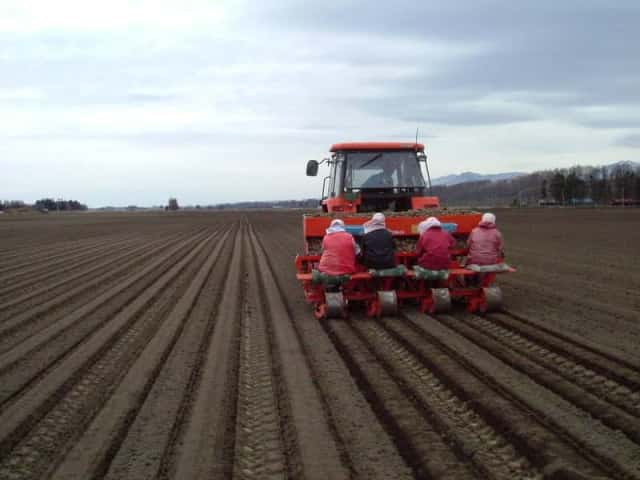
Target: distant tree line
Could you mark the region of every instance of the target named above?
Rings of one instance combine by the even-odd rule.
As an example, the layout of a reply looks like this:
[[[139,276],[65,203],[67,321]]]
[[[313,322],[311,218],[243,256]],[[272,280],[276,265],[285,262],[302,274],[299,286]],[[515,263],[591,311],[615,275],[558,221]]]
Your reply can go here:
[[[449,186],[433,186],[433,194],[439,196],[443,205],[519,205],[540,203],[577,205],[584,204],[615,204],[626,203],[631,204],[640,202],[640,168],[626,163],[621,163],[611,166],[594,168],[590,167],[577,166],[567,169],[559,169],[537,172],[507,180],[493,182],[489,181],[471,182]]]
[[[581,199],[588,199],[601,204],[618,202],[622,200],[629,201],[635,201],[640,200],[640,168],[633,169],[630,165],[622,164],[616,166],[612,169],[602,168],[591,169],[580,167],[575,167],[566,171],[556,170],[548,181],[544,179],[541,188],[541,197],[546,198],[550,197],[561,203],[574,202]]]
[[[75,200],[67,200],[59,199],[55,200],[50,198],[45,198],[35,201],[34,207],[38,209],[45,209],[51,211],[82,211],[87,210],[87,206]]]
[[[303,200],[266,201],[251,201],[217,204],[212,208],[219,209],[228,209],[232,208],[236,209],[269,208],[317,208],[319,204],[319,199],[305,199]]]
[[[43,211],[43,210],[52,211],[82,211],[87,210],[87,206],[75,200],[69,200],[45,198],[37,200],[32,206],[20,200],[16,200],[0,201],[0,210],[35,209]]]
[[[3,200],[5,201],[0,201],[0,211],[12,209],[18,209],[25,208],[26,206],[25,202],[24,202],[20,200]]]

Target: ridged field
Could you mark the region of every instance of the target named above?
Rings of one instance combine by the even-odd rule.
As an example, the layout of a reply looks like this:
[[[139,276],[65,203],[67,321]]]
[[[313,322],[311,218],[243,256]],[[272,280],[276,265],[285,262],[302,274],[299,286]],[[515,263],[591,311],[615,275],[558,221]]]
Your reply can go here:
[[[0,217],[0,479],[185,479],[189,478],[304,479],[544,479],[640,478],[640,209],[525,209],[496,211],[505,238],[508,261],[518,268],[518,274],[501,276],[505,310],[479,317],[458,306],[448,315],[426,316],[410,305],[399,316],[373,320],[355,311],[348,320],[316,321],[295,277],[294,256],[302,252],[301,211],[68,214]]]

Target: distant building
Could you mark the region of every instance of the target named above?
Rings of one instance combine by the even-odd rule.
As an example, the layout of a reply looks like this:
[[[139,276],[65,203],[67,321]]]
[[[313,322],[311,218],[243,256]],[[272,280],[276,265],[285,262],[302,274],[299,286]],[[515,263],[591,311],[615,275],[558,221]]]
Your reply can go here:
[[[176,198],[170,198],[168,202],[167,210],[175,211],[180,209]]]

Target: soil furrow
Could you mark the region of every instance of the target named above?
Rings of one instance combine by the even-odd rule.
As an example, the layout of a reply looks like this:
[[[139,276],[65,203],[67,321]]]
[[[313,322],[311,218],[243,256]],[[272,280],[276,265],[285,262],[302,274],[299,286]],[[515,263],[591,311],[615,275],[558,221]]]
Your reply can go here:
[[[0,342],[4,345],[13,345],[17,342],[8,339],[16,330],[28,327],[28,333],[32,334],[40,330],[45,326],[64,318],[93,299],[100,297],[103,293],[109,291],[122,281],[122,276],[130,276],[131,272],[140,266],[146,269],[145,262],[151,260],[154,264],[160,253],[167,248],[173,249],[180,242],[187,244],[189,236],[179,239],[171,239],[143,254],[125,262],[115,265],[115,269],[111,269],[96,277],[73,288],[65,289],[66,291],[50,298],[46,295],[28,300],[4,311],[2,315],[11,315],[9,319],[0,325]],[[169,259],[169,256],[164,255],[161,257]],[[35,326],[28,325],[35,322]]]
[[[215,241],[222,248],[215,253],[215,262],[200,292],[185,324],[184,330],[178,339],[139,410],[125,436],[119,444],[108,466],[106,477],[119,479],[124,478],[161,478],[165,453],[175,439],[174,430],[184,419],[184,406],[193,394],[196,383],[200,377],[202,364],[207,344],[214,327],[215,313],[221,297],[225,280],[230,273],[229,267],[233,252],[233,242],[226,238]]]
[[[177,343],[181,338],[195,304],[224,246],[228,232],[215,243],[211,242],[181,276],[183,286],[172,295],[167,297],[166,308],[158,314],[157,327],[151,331],[147,341],[141,344],[141,353],[127,371],[125,376],[106,401],[95,418],[78,439],[73,448],[61,463],[54,476],[67,479],[110,478],[155,478],[155,472],[122,469],[122,463],[116,462],[112,472],[110,468],[113,461],[126,443],[130,429],[135,424],[140,411],[153,388],[158,384]],[[140,463],[144,465],[153,458],[152,454]],[[166,420],[166,417],[160,417],[155,420]]]
[[[547,358],[547,355],[539,354],[540,347],[529,342],[518,341],[512,337],[502,336],[493,329],[486,328],[484,319],[476,318],[472,324],[466,324],[447,316],[439,316],[439,321],[486,350],[512,367],[583,410],[613,429],[621,431],[640,444],[640,429],[637,418],[611,403],[611,395],[599,396],[602,392],[598,387],[600,383],[594,376],[581,375],[585,368],[572,362],[573,367],[564,362],[556,357],[557,362]],[[610,380],[600,377],[603,383]]]
[[[528,259],[535,258],[536,263],[544,265],[548,271],[557,271],[560,265],[563,273],[569,273],[577,277],[581,275],[586,268],[596,266],[601,267],[592,271],[598,281],[604,281],[613,279],[618,280],[623,280],[633,286],[639,286],[638,278],[630,278],[624,272],[624,268],[628,266],[623,259],[625,257],[600,257],[592,255],[577,254],[574,252],[565,253],[560,259],[556,256],[551,256],[547,257],[539,255],[539,249],[535,248],[526,248],[519,245],[509,245],[509,255],[513,254],[519,258],[524,259]]]
[[[29,370],[36,372],[52,363],[77,342],[127,305],[153,281],[155,273],[166,271],[178,259],[187,254],[190,247],[200,236],[193,239],[188,239],[171,248],[167,253],[133,274],[123,279],[117,278],[118,282],[113,285],[107,284],[108,289],[96,297],[90,297],[89,301],[74,308],[66,315],[53,317],[48,315],[35,325],[33,323],[15,334],[2,339],[2,345],[6,347],[0,356],[0,379],[14,366],[18,366],[19,375],[12,376],[12,382],[7,382],[0,387],[0,397],[4,402],[10,383],[16,383],[19,378],[29,378]],[[122,268],[122,272],[128,272],[133,263]]]
[[[505,391],[492,385],[488,385],[483,372],[472,369],[466,360],[466,353],[460,358],[433,342],[420,328],[418,322],[433,321],[422,316],[417,316],[414,323],[408,316],[406,322],[393,319],[384,320],[383,325],[390,334],[437,376],[442,383],[470,406],[498,432],[506,438],[521,452],[525,452],[530,461],[546,476],[565,475],[582,472],[590,478],[599,478],[604,475],[600,469],[582,458],[580,452],[547,428],[544,422],[537,421],[530,410],[512,399]]]
[[[238,401],[234,448],[234,478],[246,479],[287,478],[288,464],[278,403],[276,379],[273,373],[274,369],[270,342],[266,322],[264,305],[259,298],[257,273],[255,269],[245,267],[246,271],[243,281],[243,290],[245,294],[242,311],[241,343],[240,348],[240,365],[238,375]],[[247,266],[255,265],[255,258],[249,245],[245,243],[246,261]]]
[[[165,452],[161,467],[160,477],[181,479],[228,478],[233,474],[233,443],[237,394],[238,350],[241,318],[242,286],[242,242],[243,228],[235,237],[229,272],[216,313],[213,331],[210,336],[202,362],[201,370],[193,379],[194,383],[189,390],[189,396],[183,397],[183,404],[179,415],[173,424],[172,440]]]
[[[115,234],[113,235],[105,236],[98,238],[89,238],[72,241],[63,241],[52,243],[46,246],[38,245],[39,246],[29,245],[19,247],[19,252],[3,259],[3,269],[0,270],[0,274],[4,273],[7,268],[22,267],[30,265],[39,259],[48,259],[71,252],[77,251],[86,247],[97,246],[103,241],[117,239],[123,236],[122,234]],[[17,260],[13,263],[11,259]]]
[[[475,316],[466,320],[474,331],[479,326],[493,338],[517,352],[526,353],[537,364],[554,371],[569,381],[576,384],[595,395],[635,416],[640,416],[640,390],[637,383],[638,373],[621,366],[615,367],[611,370],[603,369],[602,375],[590,368],[586,362],[579,358],[571,357],[555,349],[549,349],[547,343],[531,340],[531,337],[520,334],[517,329],[506,328],[495,320]],[[622,379],[623,384],[617,380]]]
[[[378,421],[383,424],[394,441],[400,453],[411,467],[416,478],[443,479],[449,478],[464,479],[476,478],[476,474],[469,466],[459,461],[454,452],[429,422],[421,409],[417,408],[410,398],[385,370],[380,368],[379,361],[362,340],[354,332],[348,321],[332,320],[326,324],[328,332],[359,386],[367,398],[378,417]]]
[[[27,433],[32,439],[31,430],[35,424],[44,425],[40,420],[45,415],[57,425],[64,425],[65,420],[62,414],[60,424],[53,415],[51,409],[55,407],[57,411],[66,405],[59,402],[61,397],[73,399],[73,392],[82,391],[82,378],[92,386],[84,388],[88,391],[81,395],[91,394],[95,391],[101,391],[101,396],[95,400],[104,401],[102,397],[106,392],[101,387],[106,367],[99,362],[108,355],[131,360],[134,352],[130,352],[125,348],[129,342],[135,342],[138,348],[144,345],[144,335],[137,334],[144,331],[146,335],[152,334],[157,328],[157,322],[164,310],[168,309],[177,291],[176,279],[181,277],[183,285],[189,279],[180,274],[190,265],[194,268],[194,261],[211,240],[210,236],[203,240],[183,258],[177,261],[170,270],[159,275],[153,284],[108,322],[96,331],[30,388],[21,393],[19,401],[14,402],[0,412],[0,422],[4,427],[0,434],[0,452],[8,454]],[[110,375],[121,375],[127,372],[122,368],[125,364],[112,363],[108,370]],[[109,387],[115,378],[105,382],[105,387]],[[93,376],[87,379],[88,372],[92,372]],[[10,458],[5,463],[10,464]],[[134,326],[141,330],[136,331]]]
[[[450,442],[463,461],[471,463],[487,478],[500,479],[541,479],[542,475],[530,463],[526,456],[522,453],[478,414],[475,410],[452,391],[431,371],[387,332],[376,322],[355,320],[352,325],[364,340],[390,375],[401,385],[409,398],[413,398],[417,407],[426,413],[428,420],[435,428],[442,438]]]
[[[600,345],[596,345],[584,339],[573,337],[566,332],[558,331],[551,325],[536,320],[532,318],[524,318],[508,311],[500,313],[490,314],[490,319],[499,323],[503,326],[515,330],[524,336],[586,365],[598,372],[613,378],[618,382],[634,389],[640,389],[640,365],[635,364],[620,356],[619,352],[608,350]]]
[[[290,265],[293,261],[293,252],[300,252],[302,244],[299,232],[299,217],[295,222],[274,224],[260,216],[251,219],[251,223],[256,226],[256,232],[269,256],[267,260],[275,276],[280,292],[288,292],[284,299],[288,314],[294,321],[293,325],[299,337],[311,366],[313,379],[322,392],[326,408],[343,446],[344,462],[349,465],[354,477],[370,480],[377,479],[405,479],[413,477],[411,470],[401,457],[391,438],[377,419],[375,414],[353,379],[347,366],[342,362],[336,349],[319,322],[314,319],[302,296],[288,293],[299,291],[300,284],[287,268],[277,269],[277,265]],[[271,234],[275,226],[278,230],[278,235]]]
[[[520,278],[513,274],[512,278],[505,279],[505,283],[515,285],[530,291],[536,291],[548,301],[552,301],[561,304],[566,308],[572,308],[566,304],[586,307],[603,315],[611,316],[619,320],[633,325],[637,325],[638,312],[632,305],[622,305],[616,304],[609,299],[601,299],[594,295],[589,295],[579,289],[562,288],[551,282],[543,282],[544,275],[537,280],[528,276]]]
[[[280,389],[278,393],[281,416],[287,418],[284,435],[286,444],[298,447],[295,454],[289,453],[289,466],[291,475],[297,476],[304,472],[305,478],[346,478],[350,476],[349,468],[342,461],[340,441],[334,437],[335,427],[326,411],[320,391],[314,382],[308,359],[298,338],[283,300],[283,294],[279,289],[265,253],[250,226],[249,234],[256,257],[256,267],[260,273],[259,289],[267,299],[267,317],[270,321],[268,326],[274,351],[273,356]]]
[[[536,383],[532,379],[499,360],[493,355],[433,318],[426,318],[420,315],[408,314],[414,325],[431,341],[435,341],[451,355],[457,358],[480,375],[495,388],[524,406],[547,426],[582,449],[583,456],[585,450],[590,452],[590,456],[608,469],[611,475],[617,478],[640,478],[640,447],[632,442],[621,432],[611,430],[596,419],[576,406]],[[460,358],[460,352],[464,352],[464,357]]]
[[[96,253],[107,250],[110,247],[104,247],[105,243],[111,246],[116,246],[125,243],[139,241],[140,237],[138,235],[122,237],[121,235],[117,237],[110,242],[105,239],[75,249],[71,249],[61,254],[34,260],[13,266],[7,267],[0,271],[0,287],[10,281],[12,282],[26,276],[33,276],[39,274],[43,271],[49,271],[60,265],[64,265],[71,261],[89,258]]]
[[[9,298],[0,297],[0,317],[9,318],[19,313],[21,306],[34,304],[29,301],[35,298],[38,302],[42,303],[53,297],[60,296],[76,287],[75,283],[89,284],[97,275],[104,274],[116,267],[118,262],[137,255],[142,257],[155,250],[155,246],[161,244],[165,239],[146,242],[142,245],[135,243],[128,248],[111,252],[102,258],[95,258],[80,266],[85,268],[80,268],[76,271],[77,266],[71,266],[64,276],[52,275],[60,280],[51,281],[49,275],[29,281],[27,285],[17,285],[21,291],[19,295],[14,295]]]
[[[50,244],[45,247],[41,245],[26,245],[21,242],[20,246],[16,246],[7,249],[0,253],[0,259],[4,265],[11,267],[19,263],[26,264],[25,259],[46,258],[67,251],[72,251],[83,247],[88,242],[100,243],[94,237],[87,239],[81,239],[73,241],[64,241]],[[0,273],[4,271],[3,268]]]
[[[640,340],[640,324],[617,318],[613,315],[609,315],[597,313],[584,306],[569,306],[558,303],[550,302],[546,299],[526,299],[531,290],[527,288],[515,289],[505,283],[503,287],[505,297],[510,299],[507,303],[509,316],[523,320],[562,339],[593,349],[594,353],[600,352],[620,363],[625,363],[636,369],[640,369],[640,352],[637,347]]]

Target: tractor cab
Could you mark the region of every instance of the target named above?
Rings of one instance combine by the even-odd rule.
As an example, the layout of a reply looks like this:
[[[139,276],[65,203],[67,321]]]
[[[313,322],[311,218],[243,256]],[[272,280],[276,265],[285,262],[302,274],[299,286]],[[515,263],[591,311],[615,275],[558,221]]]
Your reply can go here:
[[[438,198],[427,195],[430,185],[426,182],[422,172],[423,162],[429,179],[428,168],[424,151],[424,145],[416,143],[390,143],[370,142],[368,143],[344,143],[336,144],[331,147],[331,157],[321,161],[311,160],[307,163],[307,176],[317,176],[319,164],[326,163],[330,166],[329,174],[324,178],[322,190],[322,207],[325,212],[405,211],[439,206]]]

